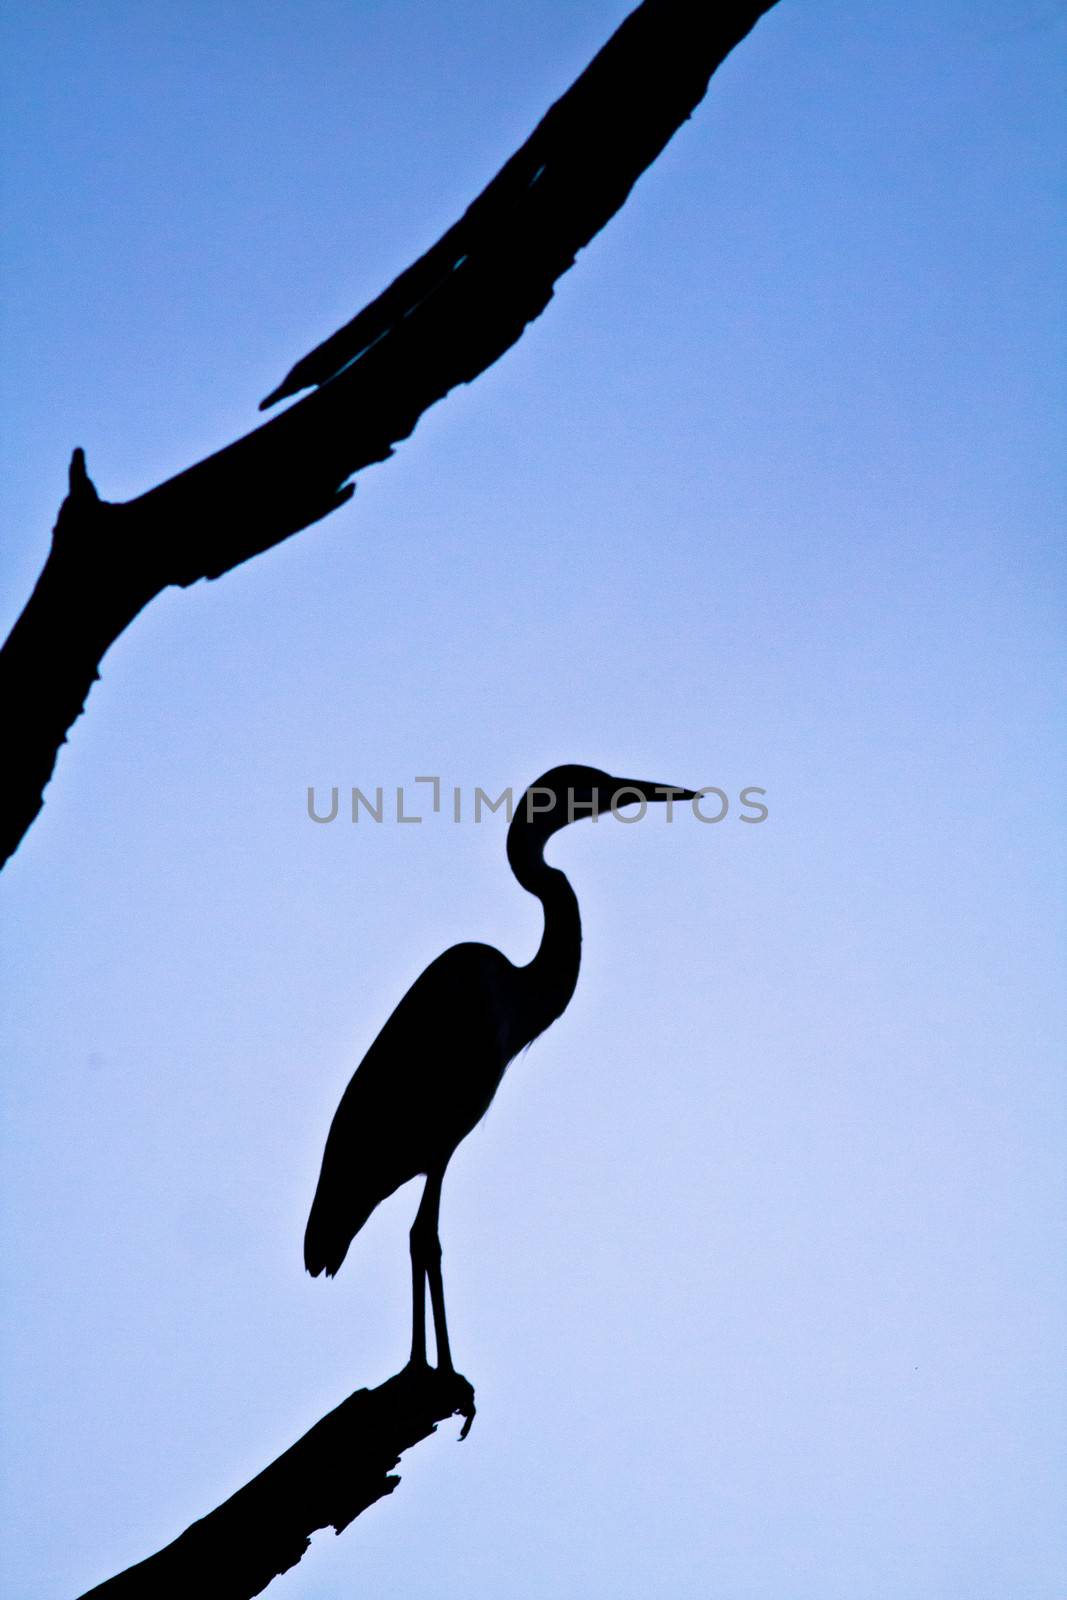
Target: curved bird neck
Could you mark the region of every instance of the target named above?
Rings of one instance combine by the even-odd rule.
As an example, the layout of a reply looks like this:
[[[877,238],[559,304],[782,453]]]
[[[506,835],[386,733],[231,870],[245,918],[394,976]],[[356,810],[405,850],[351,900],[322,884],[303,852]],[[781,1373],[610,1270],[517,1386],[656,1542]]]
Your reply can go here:
[[[565,875],[545,862],[543,856],[544,841],[524,831],[508,834],[508,859],[518,883],[541,901],[544,912],[544,930],[539,947],[532,961],[518,970],[524,975],[527,1000],[524,1032],[528,1030],[528,1042],[535,1038],[563,1013],[575,990],[580,966],[581,930],[578,901]]]

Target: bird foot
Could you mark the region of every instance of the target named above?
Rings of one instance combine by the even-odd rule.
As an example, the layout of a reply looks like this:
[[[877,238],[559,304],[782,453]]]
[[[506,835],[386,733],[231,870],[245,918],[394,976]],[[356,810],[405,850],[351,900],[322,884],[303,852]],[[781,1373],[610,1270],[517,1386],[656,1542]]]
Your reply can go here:
[[[463,1441],[469,1433],[476,1413],[474,1388],[466,1378],[449,1366],[430,1367],[425,1360],[411,1359],[404,1370],[404,1376],[417,1387],[435,1390],[439,1399],[452,1402],[450,1414],[463,1416],[464,1422],[459,1438]]]
[[[474,1388],[465,1377],[453,1371],[450,1375],[456,1391],[456,1402],[453,1414],[462,1416],[464,1420],[459,1437],[460,1441],[464,1440],[469,1434],[476,1412]]]

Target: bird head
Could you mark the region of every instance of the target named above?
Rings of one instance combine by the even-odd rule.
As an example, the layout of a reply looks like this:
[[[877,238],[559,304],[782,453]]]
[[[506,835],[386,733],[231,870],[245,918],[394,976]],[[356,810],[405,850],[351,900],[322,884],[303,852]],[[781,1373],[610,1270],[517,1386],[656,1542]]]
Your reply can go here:
[[[662,803],[669,799],[692,800],[696,792],[672,785],[612,776],[600,769],[579,765],[562,765],[549,770],[527,789],[516,806],[512,828],[530,831],[545,841],[568,823],[591,818],[638,803]]]

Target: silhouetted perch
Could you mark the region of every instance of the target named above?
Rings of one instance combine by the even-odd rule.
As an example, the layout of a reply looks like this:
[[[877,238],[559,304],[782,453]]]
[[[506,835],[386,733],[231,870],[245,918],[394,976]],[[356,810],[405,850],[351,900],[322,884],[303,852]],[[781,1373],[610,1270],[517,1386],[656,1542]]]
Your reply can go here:
[[[465,1416],[464,1438],[474,1414],[474,1392],[465,1378],[428,1369],[417,1375],[406,1369],[377,1388],[354,1393],[252,1481],[159,1552],[88,1591],[80,1600],[153,1600],[166,1593],[208,1595],[214,1600],[248,1600],[302,1559],[316,1530],[332,1525],[338,1533],[373,1503],[392,1492],[400,1480],[393,1472],[401,1453],[434,1432],[437,1424],[456,1414]]]
[[[37,815],[60,748],[84,704],[104,653],[150,599],[167,587],[216,577],[329,514],[351,496],[350,476],[388,457],[426,409],[459,383],[472,381],[516,341],[552,298],[554,283],[623,203],[635,183],[704,96],[711,73],[776,0],[644,0],[452,229],[353,320],[297,364],[264,405],[317,383],[314,392],[241,439],[131,501],[113,505],[98,498],[75,451],[70,486],[42,575],[0,656],[0,695],[8,708],[3,740],[7,774],[0,802],[0,865],[10,856]]]

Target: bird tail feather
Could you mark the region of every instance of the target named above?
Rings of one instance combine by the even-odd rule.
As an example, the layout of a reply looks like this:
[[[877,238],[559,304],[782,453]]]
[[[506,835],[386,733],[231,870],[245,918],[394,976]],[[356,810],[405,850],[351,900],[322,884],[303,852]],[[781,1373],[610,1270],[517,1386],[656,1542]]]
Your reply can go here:
[[[314,1278],[325,1272],[328,1277],[336,1275],[345,1258],[351,1242],[367,1220],[374,1206],[354,1212],[343,1213],[339,1221],[336,1206],[323,1204],[320,1195],[316,1194],[305,1233],[304,1244],[304,1261],[307,1270]]]

